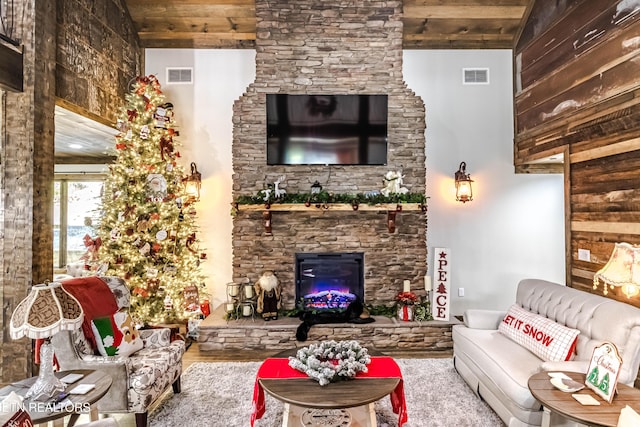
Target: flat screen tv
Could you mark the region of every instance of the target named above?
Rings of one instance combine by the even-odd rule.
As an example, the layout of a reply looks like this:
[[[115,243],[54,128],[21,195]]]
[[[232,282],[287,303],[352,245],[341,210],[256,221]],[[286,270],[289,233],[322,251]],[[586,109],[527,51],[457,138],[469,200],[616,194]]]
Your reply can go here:
[[[385,165],[387,161],[387,131],[388,95],[314,95],[266,94],[267,143],[267,165],[304,165],[308,164],[337,165]]]

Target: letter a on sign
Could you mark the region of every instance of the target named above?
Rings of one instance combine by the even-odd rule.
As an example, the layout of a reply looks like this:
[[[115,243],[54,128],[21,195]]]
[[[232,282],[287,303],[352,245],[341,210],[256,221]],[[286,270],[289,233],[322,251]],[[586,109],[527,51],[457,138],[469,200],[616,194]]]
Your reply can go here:
[[[434,264],[435,269],[434,276],[434,287],[432,305],[432,313],[434,320],[449,321],[450,301],[450,248],[434,248]]]

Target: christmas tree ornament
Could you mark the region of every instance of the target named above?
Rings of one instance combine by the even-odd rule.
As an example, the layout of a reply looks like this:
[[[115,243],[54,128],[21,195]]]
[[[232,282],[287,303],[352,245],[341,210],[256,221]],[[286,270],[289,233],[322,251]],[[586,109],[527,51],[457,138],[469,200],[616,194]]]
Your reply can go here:
[[[114,229],[112,229],[110,233],[110,239],[113,240],[118,240],[120,237],[120,233],[118,229],[116,228]]]
[[[150,132],[150,130],[148,126],[147,125],[143,125],[140,131],[140,137],[145,140],[149,138]]]

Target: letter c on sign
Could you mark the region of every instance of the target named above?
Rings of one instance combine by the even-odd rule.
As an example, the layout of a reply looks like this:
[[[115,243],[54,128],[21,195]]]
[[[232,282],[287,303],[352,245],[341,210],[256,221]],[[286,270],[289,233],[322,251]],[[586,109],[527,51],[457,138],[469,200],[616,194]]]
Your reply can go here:
[[[439,295],[438,297],[437,295],[436,301],[439,306],[442,306],[446,304],[446,296],[444,295]]]

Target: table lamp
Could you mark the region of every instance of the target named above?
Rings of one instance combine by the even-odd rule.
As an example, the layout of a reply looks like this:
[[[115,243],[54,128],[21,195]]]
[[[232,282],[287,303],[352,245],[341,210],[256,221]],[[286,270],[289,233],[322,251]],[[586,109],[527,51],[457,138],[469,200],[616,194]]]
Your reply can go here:
[[[77,300],[63,289],[59,282],[34,285],[25,299],[19,303],[12,315],[10,322],[10,335],[12,339],[18,339],[24,336],[34,339],[45,339],[40,348],[40,368],[39,375],[36,381],[26,394],[24,399],[37,400],[47,400],[59,392],[64,390],[66,386],[54,375],[53,364],[54,349],[50,342],[50,337],[63,330],[75,330],[81,326],[84,316],[83,310]]]
[[[596,290],[600,281],[604,282],[603,289],[603,293],[607,296],[608,290],[608,286],[612,287],[620,287],[623,293],[630,298],[640,293],[640,246],[634,246],[628,243],[616,243],[610,259],[603,268],[596,272],[593,279],[593,289]]]

